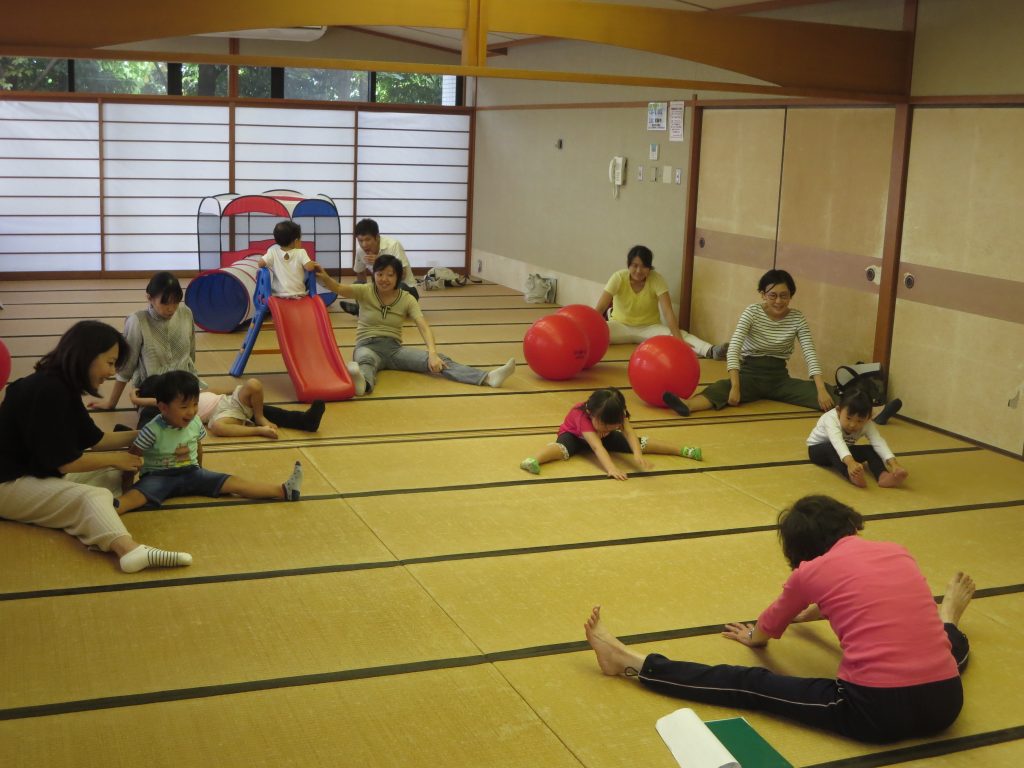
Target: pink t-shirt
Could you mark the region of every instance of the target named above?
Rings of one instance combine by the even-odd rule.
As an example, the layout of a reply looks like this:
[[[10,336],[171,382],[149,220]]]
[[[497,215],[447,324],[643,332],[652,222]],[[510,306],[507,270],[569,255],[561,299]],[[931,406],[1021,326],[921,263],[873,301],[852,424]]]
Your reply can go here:
[[[585,403],[580,402],[574,405],[565,418],[559,429],[558,434],[569,433],[577,437],[582,438],[584,432],[596,432],[591,419],[582,408]]]
[[[785,583],[782,593],[758,618],[758,628],[775,638],[781,637],[794,616],[815,602],[839,639],[843,654],[836,677],[849,682],[870,687],[888,688],[918,685],[950,679],[958,675],[950,644],[929,588],[915,561],[906,549],[894,543],[869,541],[856,535],[841,538],[825,555],[800,564]]]

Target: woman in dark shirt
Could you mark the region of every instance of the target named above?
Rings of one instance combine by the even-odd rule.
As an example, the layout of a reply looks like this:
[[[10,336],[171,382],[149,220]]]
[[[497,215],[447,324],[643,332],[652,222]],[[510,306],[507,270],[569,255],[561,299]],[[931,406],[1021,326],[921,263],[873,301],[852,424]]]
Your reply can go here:
[[[96,396],[99,385],[114,373],[129,351],[124,337],[113,328],[98,321],[79,321],[63,335],[55,349],[38,361],[33,374],[10,383],[0,409],[0,518],[64,530],[92,548],[116,553],[123,572],[137,572],[151,566],[182,566],[191,564],[190,554],[160,550],[139,544],[130,535],[118,515],[111,490],[118,486],[121,471],[137,469],[142,460],[124,450],[136,438],[136,431],[105,434],[93,423],[81,399],[84,393]]]

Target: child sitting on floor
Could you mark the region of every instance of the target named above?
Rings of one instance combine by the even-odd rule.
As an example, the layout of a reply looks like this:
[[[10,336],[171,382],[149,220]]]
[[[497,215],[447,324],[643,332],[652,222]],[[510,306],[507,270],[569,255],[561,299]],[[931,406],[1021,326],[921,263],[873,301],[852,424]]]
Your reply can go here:
[[[237,386],[231,394],[220,394],[205,390],[199,392],[198,416],[211,434],[224,437],[260,436],[278,440],[278,426],[308,432],[317,432],[326,407],[323,400],[314,400],[310,407],[304,412],[286,410],[263,402],[263,385],[258,379],[250,378],[243,384]],[[146,378],[130,396],[133,403],[139,407],[156,407],[155,387],[161,376],[151,376]]]
[[[301,227],[293,220],[284,220],[275,225],[273,232],[275,243],[258,262],[259,266],[268,268],[271,275],[271,289],[273,296],[284,298],[301,298],[308,295],[305,280],[305,272],[313,272],[316,265],[301,246]]]
[[[872,400],[864,391],[854,387],[843,394],[838,406],[823,414],[807,439],[809,460],[820,466],[834,468],[854,485],[863,488],[867,486],[862,462],[866,462],[881,488],[898,487],[908,476],[908,472],[896,460],[895,456],[872,421]],[[863,436],[868,438],[870,445],[854,445]]]
[[[567,460],[573,455],[584,450],[591,450],[608,476],[618,480],[627,480],[626,474],[617,467],[608,452],[632,453],[636,466],[642,471],[650,470],[652,465],[642,454],[649,453],[681,456],[699,461],[703,458],[699,447],[678,447],[636,436],[630,424],[624,396],[617,388],[610,387],[594,391],[586,402],[578,403],[569,411],[562,424],[555,442],[547,444],[536,456],[523,460],[519,467],[533,474],[540,474],[540,465],[559,459]]]
[[[184,371],[171,371],[159,377],[154,393],[160,414],[144,426],[129,450],[143,457],[140,480],[116,502],[119,514],[125,514],[149,503],[159,506],[170,497],[197,495],[215,497],[227,492],[245,498],[299,500],[302,479],[301,463],[296,461],[291,476],[282,484],[252,481],[202,468],[202,441],[207,432],[198,416],[199,386],[196,376]]]

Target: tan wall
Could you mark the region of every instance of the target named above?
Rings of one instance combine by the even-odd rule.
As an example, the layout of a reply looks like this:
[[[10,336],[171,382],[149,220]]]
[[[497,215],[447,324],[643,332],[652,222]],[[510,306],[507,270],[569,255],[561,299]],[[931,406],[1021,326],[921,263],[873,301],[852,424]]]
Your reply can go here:
[[[892,379],[894,390],[904,398],[906,415],[1020,454],[1024,448],[1024,264],[1022,257],[1024,196],[1024,108],[974,109],[919,109],[915,111],[900,273],[914,274],[918,283],[911,289],[900,286],[894,331]]]
[[[912,93],[916,96],[939,95],[1018,94],[1024,90],[1024,4],[1015,0],[919,0]]]
[[[739,110],[705,110],[703,119],[693,285],[694,289],[690,322],[691,330],[703,339],[728,340],[743,308],[759,300],[756,288],[760,276],[773,265],[775,235],[777,227],[785,109]]]
[[[872,360],[877,304],[877,285],[866,281],[865,268],[881,263],[894,115],[891,109],[789,109],[787,122],[777,267],[790,271],[798,282],[796,305],[807,315],[827,381],[838,364]],[[795,356],[791,368],[794,375],[806,375],[803,360]]]
[[[838,364],[871,359],[877,302],[877,287],[867,281],[863,270],[881,260],[894,111],[887,109],[796,109],[708,109],[704,115],[694,284],[696,289],[691,326],[706,337],[727,338],[742,307],[757,300],[756,283],[763,272],[775,266],[791,271],[799,289],[793,305],[807,315],[827,380]],[[804,358],[798,353],[791,360],[791,373],[806,376]]]
[[[548,268],[603,285],[612,272],[625,266],[625,254],[631,246],[642,242],[655,252],[655,266],[678,290],[684,230],[685,186],[635,180],[636,167],[643,164],[648,179],[654,163],[647,159],[649,142],[660,143],[660,166],[682,167],[686,161],[686,144],[668,142],[666,133],[647,133],[645,107],[490,111],[478,112],[475,170],[473,247],[477,249]],[[608,162],[613,155],[626,155],[628,180],[615,199],[608,178]],[[560,138],[562,150],[555,146]]]

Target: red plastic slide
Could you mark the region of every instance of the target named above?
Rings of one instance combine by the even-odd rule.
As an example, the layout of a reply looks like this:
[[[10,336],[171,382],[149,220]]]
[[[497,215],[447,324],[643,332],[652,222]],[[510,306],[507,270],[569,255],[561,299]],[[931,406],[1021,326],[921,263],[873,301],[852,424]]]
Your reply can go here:
[[[274,321],[280,350],[300,402],[311,402],[316,399],[331,401],[347,400],[354,396],[355,388],[340,354],[326,308],[320,299],[306,296],[300,299],[269,298],[269,305]]]

